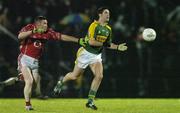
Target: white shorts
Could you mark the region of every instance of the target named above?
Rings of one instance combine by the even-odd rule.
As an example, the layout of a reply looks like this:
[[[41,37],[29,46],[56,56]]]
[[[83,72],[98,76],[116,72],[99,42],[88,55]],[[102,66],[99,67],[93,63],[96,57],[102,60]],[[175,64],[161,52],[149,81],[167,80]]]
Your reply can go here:
[[[26,66],[32,70],[38,70],[39,66],[39,60],[29,56],[22,54],[20,54],[18,58],[18,70],[20,71],[22,66]]]
[[[94,54],[89,52],[82,47],[80,48],[79,49],[77,53],[77,58],[75,62],[78,67],[84,69],[90,64],[92,64],[98,62],[102,62],[102,57],[101,59],[102,54],[101,53],[99,54]]]

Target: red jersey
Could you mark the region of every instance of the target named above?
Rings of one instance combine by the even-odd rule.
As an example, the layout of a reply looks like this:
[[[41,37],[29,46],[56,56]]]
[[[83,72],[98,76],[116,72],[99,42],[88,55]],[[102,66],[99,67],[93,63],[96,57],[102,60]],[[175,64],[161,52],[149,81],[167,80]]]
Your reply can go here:
[[[55,31],[49,28],[46,32],[41,34],[39,33],[35,33],[31,35],[25,39],[23,41],[20,46],[20,50],[21,54],[24,54],[31,57],[38,59],[40,58],[44,49],[45,43],[48,40],[59,40],[61,38],[61,34],[59,32],[55,32]],[[35,27],[35,25],[33,24],[29,24],[27,25],[21,29],[19,33],[21,32],[32,31]]]

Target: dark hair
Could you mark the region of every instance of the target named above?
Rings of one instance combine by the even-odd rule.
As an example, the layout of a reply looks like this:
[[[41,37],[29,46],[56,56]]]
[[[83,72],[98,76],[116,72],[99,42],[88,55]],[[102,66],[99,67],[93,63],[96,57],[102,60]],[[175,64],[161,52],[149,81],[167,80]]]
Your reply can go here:
[[[108,10],[110,9],[107,7],[101,7],[97,9],[97,14],[102,14],[105,9],[109,9]]]
[[[43,20],[47,20],[46,17],[42,16],[37,16],[36,18],[35,16],[34,22],[37,22]]]
[[[104,6],[103,7],[99,7],[97,10],[95,17],[95,20],[98,20],[99,18],[99,14],[102,14],[105,9],[108,9],[109,11],[109,8]]]

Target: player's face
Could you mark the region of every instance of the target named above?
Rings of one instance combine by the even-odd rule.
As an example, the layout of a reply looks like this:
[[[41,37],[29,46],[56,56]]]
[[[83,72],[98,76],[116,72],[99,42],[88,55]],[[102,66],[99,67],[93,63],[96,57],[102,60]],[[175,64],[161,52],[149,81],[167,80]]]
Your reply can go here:
[[[37,27],[44,29],[46,31],[48,27],[48,23],[47,20],[42,20],[38,22]]]
[[[108,22],[110,18],[110,11],[107,9],[105,9],[102,13],[101,15],[100,13],[100,19],[101,17],[104,22]]]

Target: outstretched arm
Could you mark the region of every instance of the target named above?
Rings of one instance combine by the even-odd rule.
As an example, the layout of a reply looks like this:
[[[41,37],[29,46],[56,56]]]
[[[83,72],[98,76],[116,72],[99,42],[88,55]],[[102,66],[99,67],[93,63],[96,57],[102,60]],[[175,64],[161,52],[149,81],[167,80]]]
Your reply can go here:
[[[89,44],[93,46],[102,46],[107,47],[107,48],[116,50],[121,51],[126,51],[128,47],[127,48],[126,43],[119,44],[119,45],[113,43],[109,43],[111,44],[104,42],[106,43],[104,43],[91,39],[90,41],[89,39]]]
[[[64,41],[74,42],[78,43],[78,41],[79,39],[72,36],[67,35],[63,34],[61,34],[61,40]]]
[[[112,43],[111,43],[110,47],[107,48],[112,49],[120,51],[126,51],[128,47],[127,48],[126,43],[119,44],[119,45]]]
[[[79,39],[75,37],[63,34],[61,34],[61,38],[59,38],[63,41],[73,42],[77,43],[82,46],[85,46],[86,44],[85,40],[83,39],[85,38],[79,38]]]

